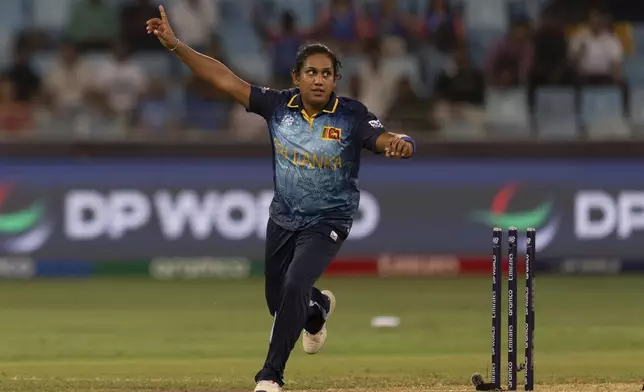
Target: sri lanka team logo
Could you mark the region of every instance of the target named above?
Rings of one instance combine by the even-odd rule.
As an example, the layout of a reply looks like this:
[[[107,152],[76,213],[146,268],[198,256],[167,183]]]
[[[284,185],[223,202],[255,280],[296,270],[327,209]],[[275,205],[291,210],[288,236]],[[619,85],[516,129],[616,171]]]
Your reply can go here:
[[[325,126],[323,129],[322,139],[324,140],[335,141],[341,141],[342,137],[341,135],[343,131],[339,128],[329,126]]]
[[[535,250],[540,251],[548,247],[554,239],[559,228],[560,218],[554,211],[554,199],[548,199],[538,204],[530,209],[522,209],[518,211],[510,211],[510,206],[514,204],[518,204],[521,200],[515,196],[519,188],[517,184],[511,183],[502,187],[494,196],[489,210],[485,211],[475,211],[472,215],[473,220],[487,225],[491,227],[499,227],[506,231],[510,227],[514,226],[524,231],[528,228],[537,228],[536,246]],[[519,246],[524,250],[525,244],[525,237],[520,242]]]
[[[53,231],[53,221],[48,218],[46,212],[46,203],[42,200],[31,201],[25,204],[19,200],[11,200],[18,202],[13,204],[20,204],[18,208],[9,207],[8,202],[13,192],[12,185],[0,183],[0,251],[8,253],[19,254],[25,254],[33,252],[43,246]]]

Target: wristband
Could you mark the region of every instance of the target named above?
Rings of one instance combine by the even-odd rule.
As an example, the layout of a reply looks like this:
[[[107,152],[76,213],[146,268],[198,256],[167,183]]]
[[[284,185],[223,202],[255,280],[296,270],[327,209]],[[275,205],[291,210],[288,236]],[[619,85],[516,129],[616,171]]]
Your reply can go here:
[[[412,146],[412,157],[416,149],[416,144],[413,138],[412,138],[408,136],[402,136],[401,139],[405,141],[410,143]],[[403,158],[406,159],[412,158],[410,157]]]

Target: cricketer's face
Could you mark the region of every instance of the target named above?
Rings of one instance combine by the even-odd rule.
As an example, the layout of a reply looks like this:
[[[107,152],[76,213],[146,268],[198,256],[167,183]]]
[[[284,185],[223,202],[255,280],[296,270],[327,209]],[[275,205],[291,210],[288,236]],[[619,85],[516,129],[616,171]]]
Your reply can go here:
[[[299,88],[303,101],[314,107],[320,108],[325,106],[329,100],[331,95],[335,88],[337,76],[334,71],[333,62],[330,56],[326,54],[315,54],[308,57],[305,61],[299,75],[293,74],[294,82]]]

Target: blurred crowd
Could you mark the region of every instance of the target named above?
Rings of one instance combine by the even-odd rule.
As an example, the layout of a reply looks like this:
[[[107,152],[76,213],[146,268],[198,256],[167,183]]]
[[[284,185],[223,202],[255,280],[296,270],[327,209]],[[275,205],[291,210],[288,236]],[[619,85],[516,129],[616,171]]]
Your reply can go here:
[[[644,19],[644,3],[625,0],[598,1],[578,0],[168,0],[164,2],[176,34],[188,45],[223,62],[249,82],[289,89],[295,53],[305,42],[322,41],[337,51],[344,63],[338,93],[359,99],[391,129],[417,134],[449,136],[450,132],[484,136],[489,126],[531,127],[539,114],[555,118],[564,105],[562,96],[544,108],[542,90],[557,95],[567,91],[572,103],[566,114],[574,117],[586,108],[582,91],[589,87],[608,87],[619,92],[621,119],[627,119],[636,71],[626,72],[625,61],[637,55],[637,27]],[[0,13],[13,2],[29,5],[18,9],[26,23],[12,28],[0,78],[0,132],[4,137],[93,138],[213,136],[217,138],[252,141],[264,135],[266,126],[260,117],[247,112],[193,76],[171,53],[167,53],[154,37],[145,34],[144,21],[159,14],[156,0],[65,0],[67,7],[58,24],[40,25],[29,17],[35,13],[47,13],[48,2],[36,0],[1,0]]]

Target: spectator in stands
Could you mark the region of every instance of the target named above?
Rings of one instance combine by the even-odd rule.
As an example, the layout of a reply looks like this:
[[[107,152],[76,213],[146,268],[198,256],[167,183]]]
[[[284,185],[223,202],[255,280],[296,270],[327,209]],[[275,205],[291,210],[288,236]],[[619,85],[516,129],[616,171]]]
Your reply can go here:
[[[218,0],[178,0],[173,3],[169,11],[172,16],[172,21],[173,27],[178,35],[182,37],[182,41],[193,48],[198,51],[206,50],[219,23],[218,6]]]
[[[136,122],[138,130],[148,133],[161,134],[166,133],[175,128],[175,123],[170,105],[166,95],[166,87],[162,78],[154,78],[150,79],[147,89],[138,104],[136,116]]]
[[[279,88],[284,89],[292,87],[292,82],[291,73],[293,66],[293,61],[300,47],[304,42],[304,35],[298,32],[295,17],[291,12],[285,12],[281,15],[280,30],[276,32],[268,32],[269,39],[273,42],[272,58],[273,68],[273,74],[275,78],[275,88]]]
[[[429,0],[427,12],[416,22],[420,35],[439,51],[443,53],[451,53],[459,44],[464,38],[464,29],[460,15],[451,8],[448,0]]]
[[[31,50],[25,39],[20,39],[15,43],[14,54],[14,62],[5,72],[13,84],[14,91],[16,100],[23,102],[32,101],[40,97],[42,84],[41,78],[36,70],[31,63]]]
[[[435,82],[438,76],[451,60],[450,55],[457,44],[465,39],[460,13],[452,9],[448,1],[438,0],[427,0],[428,4],[424,12],[418,12],[414,24],[420,43],[418,54],[419,64],[421,68],[423,82],[429,93],[433,91]]]
[[[385,121],[390,129],[398,129],[412,131],[426,131],[432,128],[429,112],[430,102],[425,98],[418,95],[413,87],[413,81],[407,76],[403,76],[399,81],[393,100],[397,106],[392,106]]]
[[[104,63],[97,73],[95,86],[98,92],[105,98],[110,110],[116,114],[118,118],[130,124],[133,112],[137,105],[140,98],[144,92],[147,85],[147,80],[146,75],[142,68],[132,59],[129,47],[123,41],[117,41],[113,47],[113,57]]]
[[[588,28],[581,31],[571,38],[570,55],[580,79],[580,84],[591,85],[608,85],[621,83],[622,77],[623,47],[618,37],[611,31],[607,16],[597,10],[592,10],[589,16]]]
[[[552,12],[545,12],[542,18],[541,24],[536,33],[534,39],[534,57],[531,75],[531,86],[552,85],[565,85],[574,83],[574,76],[568,58],[568,45],[565,33],[565,28],[558,16]]]
[[[412,38],[416,35],[413,18],[407,15],[398,8],[398,2],[395,0],[381,0],[377,7],[367,10],[369,28],[368,33],[369,37],[377,37],[382,43],[383,54],[387,56],[393,56],[405,54],[412,44]]]
[[[516,22],[512,25],[508,34],[492,47],[487,56],[485,69],[486,77],[486,84],[490,86],[505,87],[527,83],[530,71],[532,67],[533,51],[533,46],[531,40],[531,27],[527,21],[521,20]]]
[[[73,132],[78,135],[88,136],[89,135],[113,135],[117,133],[124,133],[126,129],[121,119],[115,117],[108,98],[102,93],[96,89],[92,89],[87,92],[85,103],[85,108],[74,120],[72,127]]]
[[[110,2],[106,0],[81,0],[72,4],[68,33],[80,51],[91,50],[102,50],[109,49],[113,42],[118,38],[120,31],[118,9]]]
[[[142,51],[159,50],[159,45],[153,38],[141,31],[139,26],[146,23],[146,21],[158,12],[157,6],[153,4],[151,0],[135,0],[137,1],[125,3],[122,8],[120,17],[121,33],[121,37],[134,51]]]
[[[357,72],[350,77],[342,95],[347,96],[354,99],[358,100],[361,94],[361,90],[360,92],[361,86],[360,77]]]
[[[366,41],[365,50],[368,60],[360,64],[356,75],[358,79],[358,100],[362,102],[376,117],[383,118],[386,116],[393,104],[402,75],[400,69],[390,66],[390,63],[383,62],[382,53],[382,41],[377,38],[373,38]]]
[[[264,143],[267,139],[268,129],[266,122],[261,116],[247,112],[243,106],[239,105],[235,105],[230,114],[230,129],[232,138],[237,141],[244,142]]]
[[[21,102],[15,99],[16,95],[14,85],[8,76],[4,75],[0,77],[0,130],[12,134],[21,133],[29,130],[33,127],[32,110],[30,104],[26,102]]]
[[[66,119],[73,119],[77,113],[83,109],[86,95],[91,87],[92,79],[92,74],[90,69],[80,60],[75,47],[72,42],[64,42],[60,48],[59,53],[59,59],[57,63],[53,68],[45,77],[45,94],[52,107],[54,115],[59,118]]]
[[[582,22],[586,19],[590,2],[589,0],[551,0],[547,5],[548,11],[557,15],[568,25],[575,25]]]
[[[207,82],[190,74],[186,88],[186,108],[182,123],[183,127],[189,130],[211,131],[216,130],[218,131],[229,128],[229,115],[232,105],[228,97],[216,90]],[[218,41],[214,39],[204,53],[204,54],[225,63],[230,63],[223,54]]]
[[[268,127],[266,121],[260,116],[252,112],[248,112],[244,106],[236,103],[230,113],[230,135],[232,139],[242,142],[248,142],[263,143],[268,140]],[[258,85],[257,83],[250,80],[246,81],[252,85]]]
[[[353,0],[331,0],[327,9],[322,12],[316,28],[317,34],[324,42],[342,52],[346,54],[356,53],[360,51],[360,46],[363,40],[368,36],[369,30],[369,26],[364,14],[364,10],[358,6],[357,2]]]
[[[456,49],[453,55],[453,64],[449,67],[437,78],[435,90],[435,103],[433,115],[435,121],[441,126],[448,122],[456,120],[462,120],[473,123],[482,123],[485,115],[483,106],[485,93],[485,86],[484,75],[482,71],[474,67],[470,60],[467,46],[463,45]]]

